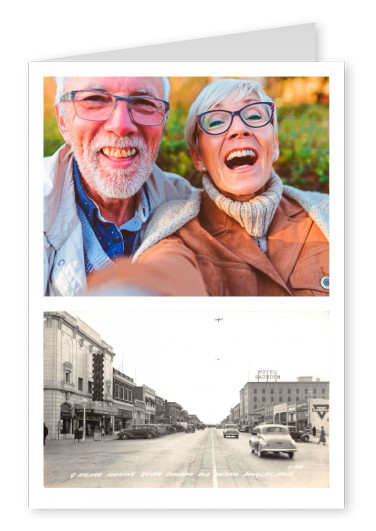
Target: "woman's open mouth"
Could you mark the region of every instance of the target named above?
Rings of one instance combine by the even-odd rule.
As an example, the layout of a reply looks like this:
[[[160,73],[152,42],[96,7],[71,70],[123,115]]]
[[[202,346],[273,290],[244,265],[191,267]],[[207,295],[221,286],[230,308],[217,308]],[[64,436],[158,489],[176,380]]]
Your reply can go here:
[[[230,152],[225,159],[225,163],[228,168],[233,170],[234,169],[240,169],[255,165],[259,157],[258,153],[252,149],[243,149],[241,150],[235,150]]]

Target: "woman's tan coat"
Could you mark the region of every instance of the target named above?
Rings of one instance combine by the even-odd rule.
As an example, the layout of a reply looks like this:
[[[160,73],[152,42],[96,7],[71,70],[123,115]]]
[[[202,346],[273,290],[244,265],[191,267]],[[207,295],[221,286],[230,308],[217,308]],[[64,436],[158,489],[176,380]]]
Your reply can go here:
[[[330,293],[326,287],[329,275],[329,242],[316,223],[298,203],[289,197],[283,196],[269,228],[267,256],[263,253],[254,241],[240,225],[216,207],[204,191],[199,214],[171,235],[145,251],[135,264],[121,260],[111,271],[111,284],[126,282],[143,288],[160,295],[257,296],[326,296]],[[91,286],[98,285],[110,277],[104,272],[104,277],[97,276]]]

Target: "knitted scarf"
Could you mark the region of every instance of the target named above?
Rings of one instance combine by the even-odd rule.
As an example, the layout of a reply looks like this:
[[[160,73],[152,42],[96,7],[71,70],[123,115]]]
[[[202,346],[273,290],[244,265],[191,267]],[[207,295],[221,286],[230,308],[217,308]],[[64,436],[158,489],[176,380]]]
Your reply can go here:
[[[205,190],[210,198],[217,206],[221,210],[238,222],[255,241],[263,252],[267,254],[267,232],[276,210],[280,202],[283,190],[282,182],[276,173],[272,170],[270,178],[266,184],[266,189],[258,196],[247,202],[243,202],[235,201],[223,195],[216,187],[207,173],[203,177],[203,185]]]

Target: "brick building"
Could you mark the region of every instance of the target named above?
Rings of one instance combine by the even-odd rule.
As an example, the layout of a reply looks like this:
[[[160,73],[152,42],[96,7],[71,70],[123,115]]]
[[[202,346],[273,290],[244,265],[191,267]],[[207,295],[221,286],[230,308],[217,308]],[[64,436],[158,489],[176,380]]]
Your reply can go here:
[[[134,380],[116,369],[113,369],[113,381],[114,403],[116,406],[118,411],[115,417],[115,431],[119,431],[122,429],[130,427],[133,425],[134,411],[134,407],[133,403],[134,397],[134,390],[135,384]]]

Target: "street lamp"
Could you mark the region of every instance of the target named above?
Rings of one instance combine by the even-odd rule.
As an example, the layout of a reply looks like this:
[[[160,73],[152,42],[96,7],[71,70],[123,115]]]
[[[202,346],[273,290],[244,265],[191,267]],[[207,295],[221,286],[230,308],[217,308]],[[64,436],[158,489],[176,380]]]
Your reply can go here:
[[[83,412],[83,434],[82,441],[85,442],[86,440],[86,408],[87,400],[85,397],[83,400],[82,398]]]

